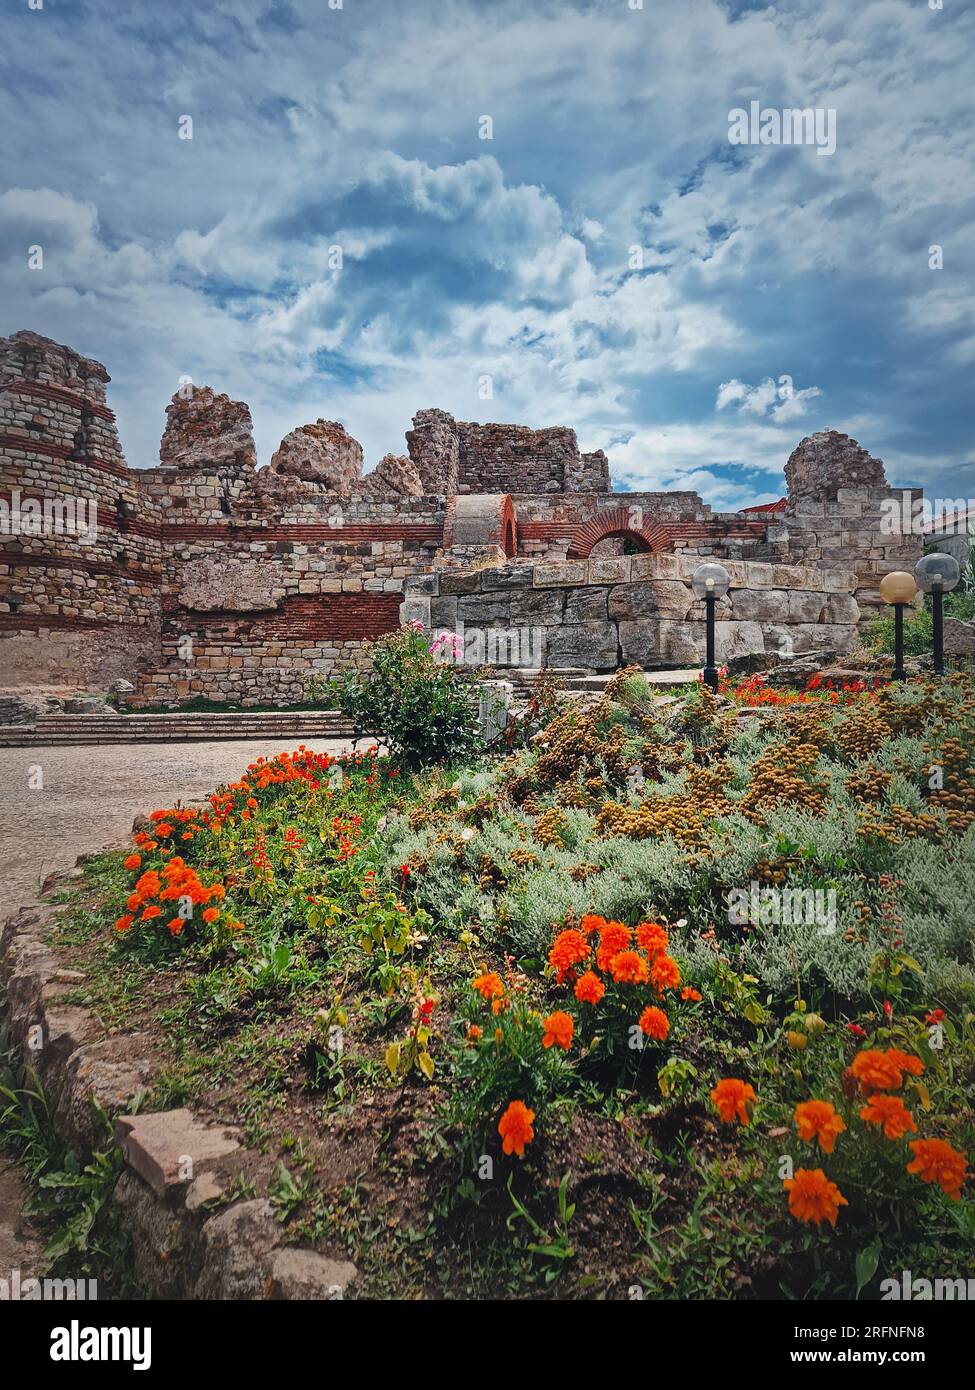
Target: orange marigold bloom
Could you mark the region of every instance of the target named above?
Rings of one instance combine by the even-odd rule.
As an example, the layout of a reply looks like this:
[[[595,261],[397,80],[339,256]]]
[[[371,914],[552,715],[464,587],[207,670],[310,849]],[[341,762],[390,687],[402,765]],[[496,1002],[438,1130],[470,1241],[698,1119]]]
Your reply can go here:
[[[158,838],[165,838],[171,835],[173,831],[173,827],[169,824],[165,822],[159,822],[156,827],[156,834]]]
[[[114,929],[121,933],[130,929],[134,920],[134,916],[130,914],[120,917],[114,924]]]
[[[584,935],[579,931],[570,929],[562,932],[557,936],[549,952],[549,962],[556,971],[557,979],[560,984],[577,964],[588,959],[591,950]]]
[[[580,1003],[598,1004],[605,993],[605,986],[596,973],[589,969],[576,981],[574,993]]]
[[[518,1099],[509,1103],[498,1124],[498,1131],[503,1141],[503,1152],[508,1155],[513,1153],[522,1157],[526,1145],[535,1137],[532,1125],[536,1114]]]
[[[467,1033],[467,1037],[469,1041],[474,1042],[479,1041],[482,1036],[482,1029],[477,1025],[473,1024],[469,1026]]]
[[[504,992],[504,986],[500,976],[492,972],[486,972],[472,981],[472,988],[479,993],[485,1001],[502,996]]]
[[[638,925],[635,930],[636,943],[652,958],[658,954],[666,951],[669,943],[669,937],[667,932],[660,924],[644,922]]]
[[[606,925],[606,919],[596,914],[587,914],[582,917],[580,924],[581,931],[587,935],[601,931]]]
[[[830,1102],[814,1099],[797,1105],[794,1112],[794,1119],[800,1139],[809,1143],[817,1139],[823,1152],[832,1154],[838,1135],[846,1129],[846,1124]]]
[[[925,1066],[922,1060],[918,1057],[895,1048],[888,1048],[886,1054],[889,1060],[898,1068],[914,1076],[919,1076],[925,1071]]]
[[[885,1095],[877,1093],[870,1096],[866,1105],[859,1110],[860,1118],[867,1124],[882,1128],[886,1137],[892,1140],[899,1140],[908,1131],[916,1132],[917,1126],[912,1116],[899,1097]]]
[[[687,986],[681,990],[681,999],[686,1002],[687,1001],[697,1002],[701,1001],[702,997],[701,993],[693,987]]]
[[[616,921],[610,921],[600,930],[600,942],[596,958],[598,968],[605,971],[609,970],[610,962],[614,956],[630,945],[632,934],[626,926]]]
[[[186,925],[185,919],[181,917],[175,917],[168,922],[167,927],[169,932],[174,938],[179,937]]]
[[[126,899],[126,907],[131,912],[136,912],[142,904],[142,897],[139,893],[134,893]]]
[[[819,1225],[825,1220],[835,1227],[839,1207],[848,1204],[836,1185],[828,1179],[822,1169],[809,1170],[799,1167],[793,1178],[783,1180],[783,1186],[789,1193],[789,1210],[797,1220]]]
[[[670,1027],[668,1016],[660,1009],[652,1006],[644,1009],[639,1020],[639,1027],[644,1034],[658,1041],[664,1041],[668,1035]]]
[[[849,1069],[864,1090],[895,1090],[902,1084],[902,1072],[887,1054],[876,1049],[867,1049],[858,1053],[853,1060]]]
[[[966,1155],[956,1150],[945,1141],[938,1139],[921,1139],[912,1141],[908,1145],[915,1157],[907,1166],[907,1172],[917,1174],[925,1183],[937,1183],[950,1198],[960,1201],[961,1187],[967,1177],[967,1164]]]
[[[756,1100],[756,1093],[750,1084],[736,1078],[728,1078],[720,1080],[709,1094],[719,1113],[723,1122],[731,1123],[737,1118],[744,1126],[749,1123],[748,1105]]]
[[[850,1066],[851,1072],[856,1076],[864,1090],[896,1090],[902,1085],[904,1071],[916,1076],[923,1073],[924,1065],[920,1058],[891,1047],[884,1052],[874,1049],[867,1049],[857,1054]]]
[[[622,950],[612,957],[609,963],[609,971],[614,981],[618,983],[641,984],[647,982],[650,977],[650,971],[646,961],[639,953],[633,950]]]
[[[680,971],[676,961],[670,956],[666,954],[660,954],[654,959],[650,972],[650,980],[657,995],[661,996],[666,989],[675,988],[680,985],[681,980]]]
[[[160,915],[161,913],[161,908],[156,905],[150,905],[144,909],[141,915],[142,920],[148,920]]]
[[[141,863],[141,856],[137,853],[133,853],[126,857],[124,861],[124,867],[127,869],[134,869],[140,867]]]
[[[563,1011],[555,1011],[543,1020],[543,1047],[548,1048],[555,1044],[567,1051],[571,1045],[574,1031],[574,1024],[571,1015]]]
[[[220,915],[218,908],[207,908],[202,915],[204,923],[213,923]]]

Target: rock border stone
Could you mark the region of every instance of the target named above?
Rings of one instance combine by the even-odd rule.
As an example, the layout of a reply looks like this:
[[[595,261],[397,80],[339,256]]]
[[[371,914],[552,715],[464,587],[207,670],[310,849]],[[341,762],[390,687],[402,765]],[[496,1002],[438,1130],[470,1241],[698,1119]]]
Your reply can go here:
[[[136,1274],[147,1296],[180,1300],[257,1299],[338,1300],[346,1297],[359,1271],[347,1259],[290,1244],[269,1200],[251,1195],[212,1208],[233,1191],[234,1180],[256,1168],[270,1176],[273,1160],[246,1149],[235,1129],[209,1123],[189,1109],[128,1113],[149,1088],[158,1064],[149,1054],[149,1040],[139,1032],[108,1036],[90,1013],[64,1001],[85,978],[81,972],[64,968],[47,939],[58,918],[58,906],[40,902],[20,908],[0,928],[0,984],[8,996],[3,1018],[11,1043],[24,1065],[36,1073],[47,1097],[51,1125],[59,1139],[86,1154],[107,1143],[95,1104],[114,1118],[115,1134],[126,1163],[111,1201],[131,1239]],[[81,876],[80,866],[58,880],[60,886]]]

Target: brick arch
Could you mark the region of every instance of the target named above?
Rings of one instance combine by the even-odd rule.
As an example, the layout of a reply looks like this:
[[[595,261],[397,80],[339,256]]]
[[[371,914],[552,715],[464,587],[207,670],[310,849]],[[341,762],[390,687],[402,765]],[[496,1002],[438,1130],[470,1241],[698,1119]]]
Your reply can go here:
[[[643,551],[673,551],[673,541],[669,531],[665,525],[645,517],[639,525],[633,523],[632,508],[621,508],[600,511],[587,522],[577,528],[569,545],[567,559],[587,559],[595,545],[603,539],[619,536],[631,540]]]

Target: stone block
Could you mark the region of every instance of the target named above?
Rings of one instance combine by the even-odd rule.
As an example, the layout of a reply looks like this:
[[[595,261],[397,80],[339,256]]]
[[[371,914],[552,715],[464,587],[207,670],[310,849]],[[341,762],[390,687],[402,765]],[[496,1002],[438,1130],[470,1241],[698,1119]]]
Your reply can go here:
[[[760,589],[744,588],[732,590],[730,594],[731,611],[734,619],[742,621],[778,622],[788,620],[788,599],[785,590],[766,588]]]
[[[588,561],[566,561],[564,562],[540,563],[533,566],[533,584],[535,588],[586,584],[588,572]]]
[[[455,595],[479,592],[481,587],[481,576],[479,572],[462,570],[441,570],[439,574],[439,590],[442,595]]]
[[[584,586],[567,590],[565,597],[564,620],[566,624],[574,624],[592,621],[605,621],[608,615],[607,602],[608,596],[611,591],[603,587]]]
[[[580,624],[553,629],[548,633],[547,650],[547,664],[557,668],[564,667],[579,667],[600,671],[616,669],[618,661],[618,635],[615,623],[587,622]]]
[[[510,590],[531,586],[533,581],[533,567],[529,565],[505,565],[483,570],[481,577],[481,586],[483,591]]]
[[[170,1188],[193,1180],[201,1163],[230,1154],[241,1147],[233,1130],[204,1124],[187,1108],[172,1111],[118,1116],[115,1125],[116,1139],[129,1166],[160,1195]]]
[[[320,1302],[341,1300],[358,1272],[355,1265],[346,1260],[334,1259],[310,1250],[287,1246],[274,1251],[265,1297],[275,1300],[283,1299]]]
[[[631,575],[631,557],[625,557],[591,558],[588,562],[588,583],[593,584],[614,584],[629,583]]]

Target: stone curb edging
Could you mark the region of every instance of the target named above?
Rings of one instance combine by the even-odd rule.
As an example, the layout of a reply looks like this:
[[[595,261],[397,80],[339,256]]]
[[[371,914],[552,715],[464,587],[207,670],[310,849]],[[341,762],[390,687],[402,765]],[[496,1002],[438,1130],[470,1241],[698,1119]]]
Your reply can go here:
[[[284,1231],[267,1198],[240,1199],[215,1211],[208,1209],[250,1165],[269,1170],[269,1160],[242,1147],[237,1130],[204,1122],[187,1108],[155,1113],[121,1114],[148,1088],[156,1069],[144,1046],[148,1040],[138,1033],[104,1037],[104,1030],[87,1011],[61,1001],[85,979],[82,972],[64,969],[45,940],[57,919],[58,908],[35,902],[6,919],[0,931],[0,985],[7,991],[6,1028],[22,1062],[37,1073],[48,1102],[50,1123],[58,1139],[85,1153],[105,1146],[105,1135],[92,1101],[114,1117],[115,1136],[127,1163],[111,1200],[131,1238],[136,1273],[148,1296],[170,1299],[272,1299],[333,1300],[345,1297],[358,1272],[350,1262],[286,1243]],[[77,867],[67,879],[81,876]]]

